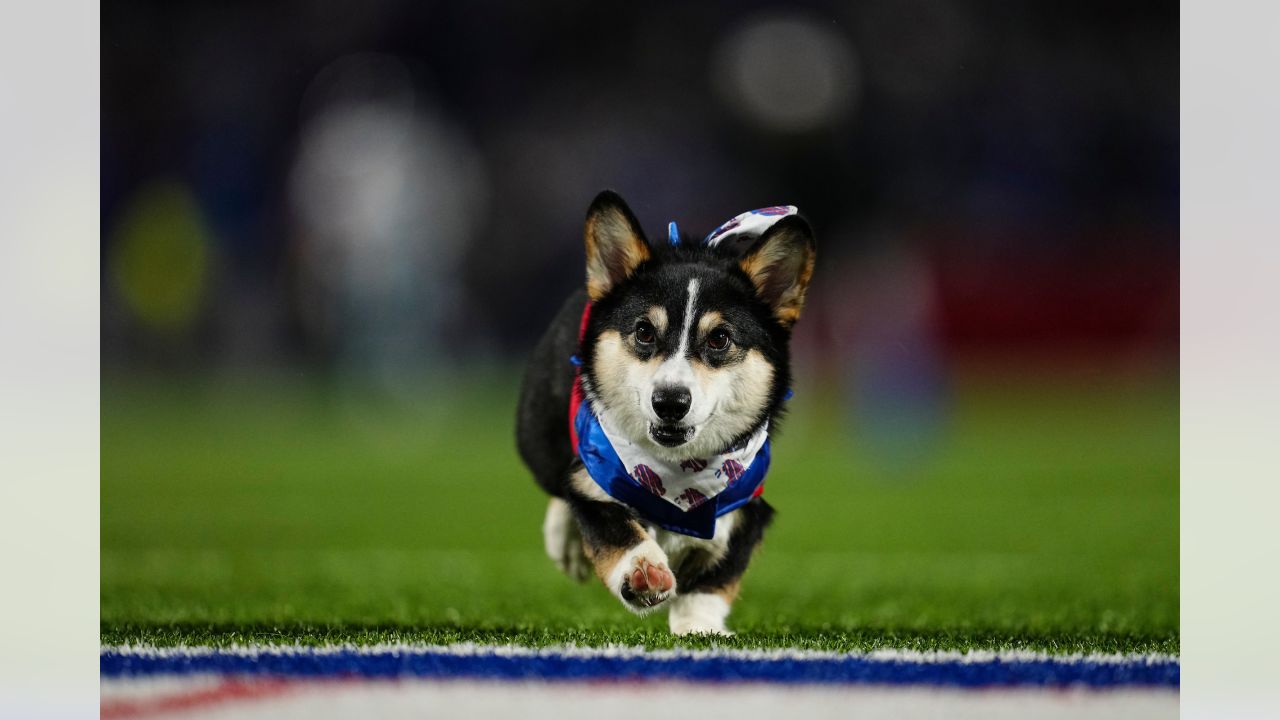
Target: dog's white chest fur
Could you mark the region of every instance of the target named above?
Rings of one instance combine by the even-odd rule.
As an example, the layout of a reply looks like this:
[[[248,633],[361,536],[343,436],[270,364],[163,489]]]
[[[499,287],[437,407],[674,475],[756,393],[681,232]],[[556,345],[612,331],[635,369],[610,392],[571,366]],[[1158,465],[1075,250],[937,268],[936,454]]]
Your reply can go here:
[[[673,532],[660,528],[652,528],[655,540],[667,555],[673,567],[679,568],[683,566],[686,560],[703,564],[709,568],[718,563],[728,551],[730,536],[736,523],[738,512],[734,511],[722,516],[717,519],[714,533],[712,539],[704,539]]]

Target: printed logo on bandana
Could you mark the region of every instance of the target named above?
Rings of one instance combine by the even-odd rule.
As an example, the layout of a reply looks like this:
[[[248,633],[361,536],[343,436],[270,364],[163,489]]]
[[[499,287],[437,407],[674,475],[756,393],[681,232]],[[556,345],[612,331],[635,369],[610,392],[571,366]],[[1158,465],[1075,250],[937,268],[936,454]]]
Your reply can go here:
[[[759,453],[767,442],[768,434],[767,422],[739,446],[710,457],[676,458],[667,459],[657,456],[649,449],[632,441],[615,429],[607,414],[595,414],[595,418],[605,438],[632,481],[649,493],[686,512],[702,504],[714,504],[715,498],[729,486],[732,478],[742,478],[750,474]]]
[[[645,464],[637,464],[633,471],[633,477],[644,487],[652,493],[659,496],[666,496],[666,490],[662,483],[662,480],[654,470]]]
[[[731,459],[725,460],[717,474],[718,478],[722,473],[728,480],[728,484],[731,485],[743,476],[746,468],[738,461]]]
[[[731,244],[744,244],[761,235],[782,217],[797,214],[797,208],[793,206],[771,206],[742,213],[716,228],[703,242],[708,245],[717,246],[727,241]]]
[[[720,226],[707,237],[705,242],[712,243],[718,237],[739,226],[741,222],[737,217]]]
[[[696,508],[707,501],[707,497],[697,490],[693,488],[688,488],[677,497],[676,500],[687,504],[689,510]]]

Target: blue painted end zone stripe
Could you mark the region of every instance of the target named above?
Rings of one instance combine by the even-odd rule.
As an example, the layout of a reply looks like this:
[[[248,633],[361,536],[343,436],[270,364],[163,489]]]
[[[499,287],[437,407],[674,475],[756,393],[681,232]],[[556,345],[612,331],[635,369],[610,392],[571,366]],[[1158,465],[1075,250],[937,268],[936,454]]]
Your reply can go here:
[[[143,655],[104,650],[99,657],[102,677],[202,673],[320,677],[392,678],[397,677],[580,681],[674,680],[698,682],[756,681],[786,683],[921,685],[964,687],[1011,686],[1059,686],[1081,685],[1099,688],[1126,686],[1179,687],[1181,665],[1175,660],[1108,662],[1051,659],[970,661],[937,660],[922,662],[851,657],[802,659],[759,659],[725,656],[703,656],[695,658],[667,658],[546,655],[518,656],[487,654],[462,655],[429,651],[244,653],[213,652],[197,654]]]

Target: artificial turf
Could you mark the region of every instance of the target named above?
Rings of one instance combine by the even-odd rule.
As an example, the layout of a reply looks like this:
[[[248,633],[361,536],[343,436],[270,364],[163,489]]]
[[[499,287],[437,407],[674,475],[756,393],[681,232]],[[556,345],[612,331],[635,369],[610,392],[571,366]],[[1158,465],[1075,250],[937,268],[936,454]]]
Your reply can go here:
[[[779,513],[748,573],[729,625],[739,632],[733,639],[672,639],[662,615],[634,618],[596,583],[579,586],[558,573],[540,550],[544,499],[514,454],[515,373],[473,372],[426,390],[414,402],[369,401],[363,393],[302,376],[293,378],[148,380],[107,376],[102,383],[101,640],[104,644],[367,643],[395,641],[668,646],[795,647],[842,650],[899,647],[921,649],[1028,648],[1059,652],[1178,652],[1178,430],[1176,381],[1166,374],[1112,379],[986,373],[954,377],[934,434],[876,443],[833,385],[800,386],[784,434],[778,439],[765,497]]]

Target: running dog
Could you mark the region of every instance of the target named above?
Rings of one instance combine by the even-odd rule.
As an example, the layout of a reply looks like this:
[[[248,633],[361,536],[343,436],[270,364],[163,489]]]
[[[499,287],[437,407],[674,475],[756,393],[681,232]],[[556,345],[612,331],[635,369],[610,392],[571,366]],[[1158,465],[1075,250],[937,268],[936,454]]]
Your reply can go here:
[[[649,244],[631,210],[617,194],[605,190],[591,204],[585,221],[586,286],[570,296],[533,352],[518,402],[517,437],[519,453],[541,487],[551,495],[543,527],[546,552],[561,570],[582,581],[592,572],[630,610],[639,615],[667,605],[671,632],[729,634],[725,623],[750,558],[775,512],[761,497],[770,460],[769,435],[775,431],[791,382],[788,340],[802,309],[815,261],[815,243],[810,227],[791,205],[767,208],[737,215],[699,243],[669,225],[667,243]]]

